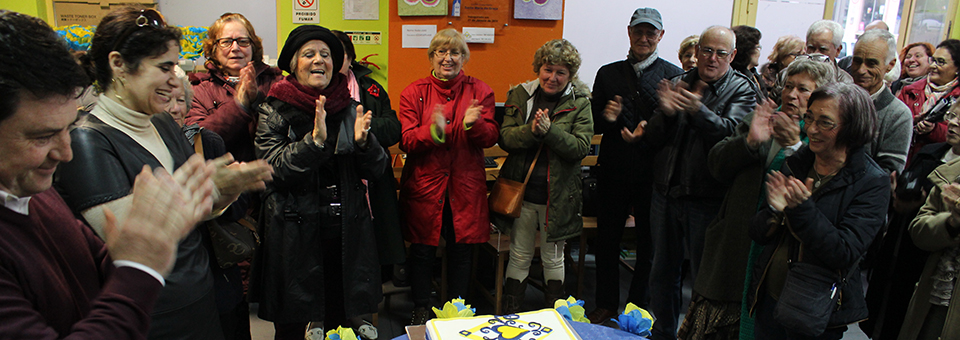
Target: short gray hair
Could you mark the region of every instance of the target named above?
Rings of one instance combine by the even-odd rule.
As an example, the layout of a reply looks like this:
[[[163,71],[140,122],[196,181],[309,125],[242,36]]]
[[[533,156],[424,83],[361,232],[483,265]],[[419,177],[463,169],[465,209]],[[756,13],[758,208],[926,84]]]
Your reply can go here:
[[[836,81],[836,73],[832,63],[818,62],[809,58],[797,58],[785,69],[786,77],[789,77],[798,74],[804,73],[813,78],[817,88],[822,87]]]
[[[817,101],[831,99],[836,100],[839,109],[840,129],[836,138],[836,144],[845,147],[849,151],[870,143],[877,130],[877,115],[875,107],[870,96],[864,89],[857,85],[840,82],[834,82],[818,89],[813,92],[808,100],[808,107]]]
[[[720,25],[715,25],[707,27],[700,35],[698,46],[703,42],[704,38],[709,32],[718,31],[724,31],[728,33],[731,39],[730,47],[731,51],[736,49],[736,34],[728,27]]]
[[[897,43],[896,39],[889,31],[881,29],[873,29],[867,31],[862,35],[859,38],[856,44],[857,46],[862,42],[868,42],[877,40],[886,42],[887,48],[887,53],[884,62],[886,64],[897,58]]]
[[[813,23],[809,28],[806,36],[806,40],[809,41],[812,35],[825,31],[832,33],[832,38],[831,43],[833,43],[835,48],[841,46],[842,42],[842,38],[844,33],[843,28],[839,23],[831,20],[820,20]]]

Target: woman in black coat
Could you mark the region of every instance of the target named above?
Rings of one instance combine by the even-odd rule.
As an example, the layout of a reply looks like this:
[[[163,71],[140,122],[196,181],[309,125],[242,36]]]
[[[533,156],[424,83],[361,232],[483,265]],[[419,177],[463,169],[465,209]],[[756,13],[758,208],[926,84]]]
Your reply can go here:
[[[371,216],[366,197],[367,189],[361,179],[371,180],[382,174],[388,164],[386,155],[370,131],[372,115],[350,98],[345,77],[338,72],[344,56],[342,43],[326,28],[305,24],[293,30],[287,38],[278,60],[279,67],[291,74],[273,85],[264,104],[259,109],[258,131],[255,141],[257,155],[275,167],[274,180],[264,194],[261,224],[263,241],[254,261],[251,282],[251,296],[259,300],[259,317],[274,322],[277,339],[304,339],[307,328],[307,339],[323,339],[323,329],[334,329],[348,318],[375,312],[382,297],[379,266]]]
[[[756,265],[749,297],[751,312],[756,317],[755,332],[757,339],[840,339],[849,324],[864,320],[867,316],[858,263],[884,222],[890,194],[889,176],[866,154],[863,147],[872,139],[876,125],[876,113],[869,96],[863,89],[851,84],[835,83],[816,90],[811,96],[803,121],[810,143],[788,159],[780,172],[771,173],[766,183],[767,208],[760,211],[751,222],[750,237],[764,248]],[[781,298],[796,292],[787,290],[788,272],[797,268],[799,262],[817,266],[834,275],[838,306],[832,307],[825,331],[815,336],[802,335],[807,329],[785,327],[774,313]]]

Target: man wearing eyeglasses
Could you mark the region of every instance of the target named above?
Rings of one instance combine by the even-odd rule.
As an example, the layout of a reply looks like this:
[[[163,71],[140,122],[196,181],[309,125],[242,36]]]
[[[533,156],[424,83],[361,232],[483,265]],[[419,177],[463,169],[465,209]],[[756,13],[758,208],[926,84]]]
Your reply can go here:
[[[895,64],[897,58],[896,43],[896,38],[886,30],[874,29],[865,32],[858,40],[854,48],[850,70],[855,84],[863,88],[870,94],[877,111],[878,121],[878,134],[869,147],[868,154],[884,169],[890,173],[902,171],[906,162],[907,154],[912,136],[912,114],[908,107],[894,96],[890,89],[885,85],[884,76]]]
[[[627,59],[605,65],[597,73],[594,84],[592,103],[595,133],[603,135],[600,147],[597,203],[598,232],[596,257],[597,269],[596,309],[587,315],[593,323],[603,322],[615,316],[620,303],[619,274],[620,243],[628,213],[633,212],[638,251],[636,266],[627,301],[645,308],[649,302],[648,280],[652,257],[649,223],[649,203],[652,187],[652,164],[654,152],[641,138],[644,126],[659,105],[656,93],[657,84],[662,80],[682,73],[682,69],[659,57],[657,47],[664,33],[660,12],[652,8],[640,8],[635,10],[627,27],[630,46]]]
[[[212,168],[204,166],[199,156],[185,163],[172,177],[161,170],[154,175],[145,170],[138,175],[132,190],[132,205],[119,224],[112,213],[106,215],[106,242],[96,236],[90,227],[77,220],[57,191],[51,188],[56,166],[72,159],[70,131],[79,119],[76,98],[79,89],[86,85],[88,79],[57,34],[42,20],[13,12],[0,10],[0,63],[8,65],[0,70],[0,224],[0,324],[0,339],[144,339],[149,327],[151,311],[173,266],[178,243],[210,209]],[[193,181],[189,187],[180,180]]]
[[[654,187],[651,202],[651,227],[655,252],[650,281],[651,293],[651,309],[658,319],[654,324],[652,339],[676,339],[678,317],[681,310],[681,265],[684,258],[684,247],[688,250],[691,262],[691,278],[698,274],[704,246],[705,229],[718,213],[727,186],[713,178],[707,170],[707,155],[712,146],[724,138],[733,134],[736,126],[756,105],[756,94],[748,77],[730,68],[730,63],[736,54],[735,33],[727,27],[711,26],[702,33],[697,49],[697,67],[668,81],[661,82],[658,91],[660,102],[659,108],[647,126],[644,140],[658,150],[654,163]]]
[[[837,71],[837,82],[853,83],[851,75],[836,65],[837,59],[842,49],[842,38],[844,33],[843,28],[839,23],[829,20],[820,20],[813,23],[809,28],[806,37],[806,53],[810,54],[817,53],[823,54],[829,56]]]

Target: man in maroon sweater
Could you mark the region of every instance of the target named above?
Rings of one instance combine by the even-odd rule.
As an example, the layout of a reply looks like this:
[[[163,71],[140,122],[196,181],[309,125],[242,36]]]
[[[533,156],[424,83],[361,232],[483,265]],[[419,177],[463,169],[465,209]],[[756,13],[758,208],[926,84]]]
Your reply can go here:
[[[163,276],[171,272],[178,243],[202,217],[210,213],[212,185],[210,178],[213,169],[196,156],[171,176],[160,170],[153,173],[145,168],[137,178],[133,190],[133,206],[120,223],[108,212],[106,244],[73,215],[63,200],[51,186],[57,165],[72,158],[69,129],[79,119],[76,98],[87,79],[62,40],[43,21],[11,11],[0,11],[0,75],[0,339],[143,339],[149,327],[150,313],[164,283]]]

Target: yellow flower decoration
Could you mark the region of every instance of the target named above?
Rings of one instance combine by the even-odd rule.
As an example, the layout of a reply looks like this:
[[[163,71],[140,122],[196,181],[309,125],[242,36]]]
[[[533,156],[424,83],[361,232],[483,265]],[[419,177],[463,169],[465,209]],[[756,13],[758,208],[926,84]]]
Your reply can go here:
[[[438,319],[445,319],[463,317],[473,317],[476,310],[469,305],[465,304],[465,300],[461,298],[457,298],[445,303],[442,310],[435,307],[432,308]]]
[[[326,340],[358,340],[358,338],[355,334],[352,328],[345,328],[338,326],[337,330],[331,330],[326,333]]]
[[[582,300],[578,300],[571,296],[570,296],[565,300],[561,299],[557,299],[554,304],[556,310],[563,316],[571,321],[590,323],[589,319],[585,317],[585,310],[583,307],[584,302]]]

